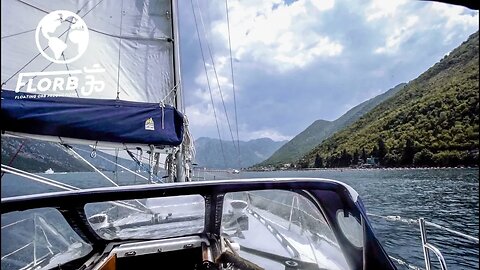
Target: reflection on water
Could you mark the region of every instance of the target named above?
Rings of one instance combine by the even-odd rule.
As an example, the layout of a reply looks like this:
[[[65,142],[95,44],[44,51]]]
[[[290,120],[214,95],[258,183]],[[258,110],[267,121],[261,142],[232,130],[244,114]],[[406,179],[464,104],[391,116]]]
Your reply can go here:
[[[386,216],[391,215],[415,219],[422,216],[427,220],[476,237],[479,237],[479,194],[478,169],[442,169],[428,170],[334,170],[300,171],[244,172],[233,174],[224,172],[204,173],[200,172],[199,176],[209,179],[252,178],[277,177],[311,177],[335,179],[346,183],[353,187],[360,195],[369,213]],[[417,266],[424,268],[419,229],[415,226],[402,223],[387,221],[372,217],[371,220],[377,236],[389,254]],[[441,250],[445,257],[449,269],[479,269],[479,254],[478,245],[431,227],[427,227],[429,240]],[[0,196],[4,197],[53,191],[59,190],[11,175],[5,175],[2,179]],[[47,177],[57,180],[82,188],[108,186],[108,182],[96,173],[72,173],[70,174],[52,174]],[[120,185],[131,184],[145,184],[144,180],[127,173],[119,173],[117,181]],[[403,265],[398,269],[406,269]],[[111,178],[114,174],[108,174]]]

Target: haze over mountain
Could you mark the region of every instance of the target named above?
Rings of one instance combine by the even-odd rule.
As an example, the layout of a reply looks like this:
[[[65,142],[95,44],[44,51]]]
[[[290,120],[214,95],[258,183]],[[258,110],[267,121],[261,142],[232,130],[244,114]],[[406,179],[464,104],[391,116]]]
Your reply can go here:
[[[50,168],[57,172],[88,171],[92,170],[88,166],[78,158],[66,152],[64,148],[59,144],[57,144],[30,139],[22,139],[10,137],[2,137],[1,148],[1,155],[2,163],[7,165],[11,162],[10,166],[30,172],[44,172]],[[18,153],[13,161],[12,159],[18,151]]]
[[[259,166],[278,165],[288,163],[293,163],[310,151],[324,140],[340,130],[353,123],[366,113],[382,102],[393,96],[407,84],[402,83],[389,90],[354,107],[337,119],[333,121],[319,120],[316,121],[280,148],[270,157],[266,160],[257,165]]]
[[[46,142],[30,139],[21,139],[10,137],[3,137],[1,150],[3,164],[8,164],[22,143],[24,144],[10,166],[31,172],[44,172],[50,168],[57,172],[93,171],[86,163],[74,155],[68,152],[66,148],[57,143]],[[257,139],[246,142],[240,141],[240,166],[239,164],[238,153],[231,141],[223,141],[224,151],[227,163],[224,162],[219,139],[204,138],[196,139],[196,161],[199,166],[210,168],[237,168],[248,167],[265,159],[287,141],[276,142],[268,138]],[[112,163],[117,160],[118,164],[126,167],[131,170],[141,169],[133,160],[120,157],[98,150],[95,158],[90,158],[91,147],[84,145],[73,145],[76,152],[97,168],[104,171],[124,170]],[[144,153],[144,163],[148,155]],[[145,163],[144,170],[149,166]],[[103,157],[109,160],[107,162]]]
[[[386,166],[435,166],[478,165],[479,141],[479,36],[478,30],[466,41],[421,75],[404,86],[394,97],[387,100],[377,106],[354,123],[324,141],[303,158],[302,166],[312,166],[318,165],[332,167],[355,165],[367,156],[372,156],[378,159],[380,164]]]
[[[23,145],[10,166],[30,172],[44,172],[50,168],[57,172],[67,172],[94,171],[85,162],[71,153],[68,152],[66,148],[57,143],[54,143],[29,139],[24,139],[9,137],[2,137],[1,148],[1,152],[2,164],[9,164],[15,154],[21,145]],[[101,156],[113,162],[116,160],[121,165],[133,170],[137,168],[136,164],[131,160],[115,156],[101,151],[97,151],[97,157],[93,158],[90,157],[91,149],[88,145],[74,145],[75,151],[97,168],[104,171],[123,170],[119,167],[115,167],[115,165],[101,158]]]
[[[196,156],[195,161],[198,166],[210,168],[219,168],[223,169],[230,168],[243,168],[251,166],[266,159],[267,158],[280,147],[286,143],[286,141],[274,141],[268,138],[263,138],[246,141],[240,141],[240,156],[238,155],[238,151],[231,141],[223,141],[220,145],[220,140],[211,138],[202,137],[195,140]],[[222,145],[225,156],[225,161],[222,152]]]

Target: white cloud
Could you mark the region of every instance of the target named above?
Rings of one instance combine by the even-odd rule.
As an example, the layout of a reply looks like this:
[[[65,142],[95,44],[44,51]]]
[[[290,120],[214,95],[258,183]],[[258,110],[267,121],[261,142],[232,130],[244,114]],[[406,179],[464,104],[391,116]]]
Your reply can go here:
[[[200,135],[214,138],[218,138],[218,133],[214,114],[212,106],[208,103],[206,106],[196,105],[189,106],[186,108],[186,112],[189,122],[189,127],[193,134],[202,134]],[[244,124],[240,124],[239,131],[240,140],[248,141],[249,140],[261,138],[269,138],[275,141],[291,140],[292,136],[287,136],[276,130],[270,128],[266,128],[257,130],[251,130],[255,128]],[[216,108],[217,112],[217,117],[222,138],[224,140],[231,141],[231,134],[229,133],[224,114],[218,112],[218,108]],[[235,127],[232,126],[233,138],[236,139],[235,131]],[[200,136],[194,136],[198,138]]]
[[[430,3],[413,3],[403,0],[388,1],[380,0],[373,0],[371,4],[365,9],[365,20],[373,25],[378,29],[379,34],[383,35],[385,40],[383,44],[374,49],[374,52],[378,54],[395,54],[399,52],[401,46],[407,42],[415,35],[420,33],[426,37],[436,32],[442,31],[443,38],[442,40],[446,45],[453,40],[464,37],[464,33],[476,28],[478,29],[479,15],[478,11],[469,11],[465,8],[460,6],[434,2]]]
[[[239,115],[240,139],[245,140],[266,137],[276,140],[291,139],[287,134],[295,133],[316,119],[333,119],[339,115],[333,112],[345,110],[392,87],[398,83],[411,80],[438,60],[439,55],[443,55],[460,44],[470,34],[478,29],[479,12],[452,5],[419,1],[395,0],[374,0],[365,4],[337,2],[329,0],[301,0],[286,4],[281,0],[229,0],[232,50],[235,68],[235,86],[243,115]],[[215,65],[229,114],[230,122],[234,124],[232,87],[228,41],[224,4],[207,2],[207,9],[211,17],[203,13],[207,25],[209,40],[214,53]],[[195,68],[188,91],[191,106],[186,108],[195,137],[203,136],[218,137],[215,120],[203,68],[196,62],[189,68]],[[231,137],[228,128],[211,61],[207,59],[210,82],[223,140]],[[285,113],[283,103],[287,103],[292,110],[309,111],[309,116],[289,114],[289,125],[285,125],[284,118],[277,116]],[[303,94],[293,97],[288,89],[301,84]],[[311,100],[312,96],[321,96],[325,106],[319,106]],[[352,18],[344,16],[351,12]],[[208,40],[202,37],[203,44]],[[259,106],[267,103],[272,106]]]
[[[197,105],[187,106],[185,110],[189,120],[189,124],[193,129],[198,128],[210,128],[216,126],[215,115],[211,104],[206,103],[204,107],[202,103],[201,105]],[[223,117],[217,113],[217,118],[220,118],[219,121],[222,121]]]
[[[241,132],[240,137],[244,140],[249,140],[261,138],[269,138],[275,141],[291,140],[292,136],[288,136],[284,135],[277,131],[273,129],[260,129],[262,130],[249,131],[245,131]]]
[[[410,38],[416,30],[415,27],[419,20],[418,16],[411,15],[407,17],[406,21],[400,26],[393,31],[386,39],[385,45],[376,49],[375,48],[375,53],[383,53],[392,54],[397,52],[401,44]]]
[[[449,5],[442,3],[433,2],[431,5],[431,10],[437,14],[447,19],[445,24],[445,28],[449,30],[457,26],[464,28],[462,29],[467,29],[471,27],[479,26],[479,12],[471,13],[467,13],[463,7],[454,5]]]
[[[196,138],[203,136],[218,138],[217,123],[219,128],[222,139],[231,140],[232,135],[229,131],[228,123],[223,109],[221,105],[215,104],[215,112],[210,102],[204,102],[193,105],[187,106],[185,110],[188,118],[189,124],[189,128]],[[232,133],[235,129],[233,119],[233,115],[229,114],[229,120],[231,125]]]
[[[393,17],[399,8],[407,2],[408,1],[402,0],[373,0],[366,10],[365,9],[365,14],[367,14],[367,21],[371,21],[387,17]]]
[[[230,82],[228,78],[222,76],[218,76],[218,81],[220,85],[220,89],[217,82],[212,72],[209,72],[210,87],[212,92],[212,97],[215,103],[221,102],[223,97],[224,102],[229,102],[232,98],[232,87]],[[204,73],[199,75],[198,75],[194,82],[200,87],[193,91],[195,97],[200,99],[201,102],[211,102],[210,92],[208,84]]]
[[[333,0],[311,0],[312,4],[319,10],[322,11],[329,10],[333,8],[335,4],[335,1]]]
[[[313,0],[311,1],[297,1],[291,4],[287,5],[280,1],[262,1],[253,5],[247,1],[232,1],[229,12],[231,31],[232,50],[236,59],[251,61],[263,64],[280,72],[284,72],[303,67],[322,57],[334,57],[342,54],[343,46],[339,41],[333,40],[324,33],[320,33],[313,27],[321,24],[321,13],[333,8],[335,1]],[[213,23],[213,36],[222,36],[227,46],[228,34],[226,22],[224,18]]]

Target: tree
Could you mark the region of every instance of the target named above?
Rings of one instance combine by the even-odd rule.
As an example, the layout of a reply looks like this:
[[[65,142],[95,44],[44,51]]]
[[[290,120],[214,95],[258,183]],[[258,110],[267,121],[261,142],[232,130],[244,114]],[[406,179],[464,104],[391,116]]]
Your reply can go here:
[[[353,157],[352,164],[354,165],[358,165],[359,161],[359,156],[358,149],[355,149],[355,151],[353,155]]]
[[[383,165],[384,163],[384,158],[387,153],[387,150],[384,142],[382,138],[379,138],[378,141],[378,158],[380,165]]]
[[[427,149],[425,148],[418,152],[414,155],[413,162],[415,166],[428,166],[432,165],[433,161],[433,153]]]
[[[412,165],[415,153],[414,144],[413,140],[412,140],[409,138],[407,138],[403,151],[402,158],[402,165]]]
[[[379,158],[378,157],[378,149],[376,145],[375,145],[372,150],[370,154],[370,156],[375,157]]]
[[[303,168],[307,168],[309,167],[309,163],[307,159],[301,159],[298,164],[299,167],[303,169]]]
[[[367,162],[367,157],[366,152],[364,147],[363,146],[362,151],[361,158],[364,164],[365,163]]]
[[[351,164],[352,157],[351,155],[347,153],[346,149],[343,149],[341,153],[340,162],[340,164],[339,165],[344,167],[352,165]]]
[[[323,161],[319,154],[317,152],[315,159],[314,166],[315,168],[319,168],[323,167]]]
[[[384,165],[387,166],[398,166],[400,162],[400,157],[394,152],[392,153],[387,153],[384,158]]]

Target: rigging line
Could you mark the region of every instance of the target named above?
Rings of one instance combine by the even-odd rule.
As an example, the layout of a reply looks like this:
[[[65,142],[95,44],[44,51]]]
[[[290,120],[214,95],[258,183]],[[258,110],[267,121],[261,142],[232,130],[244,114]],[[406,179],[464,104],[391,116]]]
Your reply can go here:
[[[17,175],[31,180],[39,182],[56,187],[60,189],[67,190],[67,191],[82,190],[82,189],[65,183],[54,180],[38,175],[31,173],[12,167],[2,164],[2,171],[3,171]],[[135,207],[125,202],[118,202],[118,206],[127,205],[125,206]]]
[[[6,228],[10,227],[16,224],[32,219],[30,218],[24,218],[26,219],[19,220],[3,226],[1,228],[2,230]]]
[[[33,242],[31,242],[27,244],[7,254],[1,257],[1,260],[5,259],[5,258],[10,256],[20,251],[33,244]]]
[[[426,221],[425,220],[425,224],[432,226],[439,229],[442,229],[455,235],[460,236],[473,241],[477,243],[477,244],[479,243],[479,239],[475,237],[456,231],[452,229],[447,228],[432,222]]]
[[[69,73],[69,77],[71,77],[70,70],[67,63],[65,63],[66,68]],[[78,99],[80,96],[78,92],[78,90],[79,89],[75,88],[75,94],[76,92]],[[63,56],[64,61],[66,61],[65,58],[64,53],[62,53],[62,58]],[[23,89],[23,86],[22,87]]]
[[[366,215],[370,216],[384,219],[388,221],[396,221],[414,225],[418,224],[418,219],[414,219],[404,218],[399,216],[395,216],[389,215],[390,216],[385,216],[369,213]],[[432,226],[438,229],[441,229],[456,235],[460,236],[478,243],[480,239],[449,228],[445,227],[442,226],[432,222],[426,221],[425,220],[425,224],[428,225]]]
[[[42,72],[46,70],[48,68],[54,63],[52,62],[50,62],[47,66],[43,68],[40,72]],[[19,88],[19,90],[23,89],[27,84],[25,84]],[[39,76],[37,75],[36,75],[32,77],[32,80],[36,78],[37,77]],[[6,83],[8,80],[5,82]]]
[[[207,35],[205,25],[202,17],[202,13],[199,5],[197,0],[197,4],[199,7],[200,16],[200,20],[202,25],[206,43],[210,58],[212,63],[213,69],[217,83],[222,103],[226,118],[232,141],[235,151],[236,149],[235,140],[233,134],[228,114],[226,108],[224,100],[223,95],[218,77],[218,74],[215,65],[212,52]]]
[[[23,34],[35,31],[37,29],[31,29],[33,30],[28,30],[20,32],[17,33],[4,36],[1,37],[1,39],[4,39],[12,37]]]
[[[32,177],[60,185],[64,187],[69,190],[78,190],[79,188],[68,184],[51,179],[40,175],[38,175],[24,171],[20,169],[15,168],[7,165],[3,165],[2,163],[2,167],[3,167],[12,171],[13,171]]]
[[[35,181],[42,183],[59,188],[64,190],[71,191],[71,189],[65,187],[60,185],[55,184],[55,183],[44,180],[30,176],[5,168],[2,166],[1,170],[5,172],[13,174],[19,176]]]
[[[119,91],[120,79],[120,71],[121,53],[122,40],[123,39],[119,38],[119,46],[118,55],[117,74],[117,90],[116,99],[119,100],[120,90]],[[120,37],[122,34],[123,16],[123,9],[124,1],[122,0],[121,4],[120,13]]]
[[[68,38],[69,32],[71,28],[73,22],[69,21],[70,24],[69,27],[67,31],[67,35],[65,37],[65,43],[66,43]],[[71,77],[70,70],[67,63],[65,63],[66,68],[69,73],[69,77]],[[75,92],[76,92],[78,99],[80,96],[78,92],[78,90],[79,89],[75,88]],[[65,56],[63,51],[62,53],[62,59],[63,57],[64,61],[66,61]]]
[[[117,184],[107,176],[104,174],[92,164],[74,150],[73,147],[72,147],[68,145],[64,145],[67,149],[71,151],[76,156],[83,161],[89,166],[106,179],[116,187],[119,187],[119,185]],[[145,208],[147,208],[145,205],[138,200],[135,200],[138,204]]]
[[[20,152],[23,147],[25,143],[25,141],[22,141],[21,145],[19,147],[14,155],[10,160],[8,164],[9,167],[13,162],[17,156],[19,152]],[[2,173],[0,179],[3,178],[4,173]]]
[[[135,175],[135,177],[138,176],[142,178],[143,179],[148,180],[148,178],[131,170],[124,166],[114,162],[98,154],[97,153],[97,157],[101,158],[106,161],[128,171]],[[75,150],[80,151],[87,153],[91,153],[89,151],[75,147],[74,148]],[[137,165],[138,167],[138,164]]]
[[[1,171],[13,174],[22,177],[51,186],[64,190],[69,191],[81,190],[80,188],[73,186],[60,182],[38,175],[26,172],[19,169],[15,168],[2,164],[1,165]],[[144,212],[133,205],[121,201],[117,202],[112,201],[111,203],[115,205],[127,208],[135,211]],[[144,207],[146,207],[142,203],[138,202]]]
[[[115,179],[118,183],[119,182],[118,179],[118,157],[119,149],[117,148],[115,148]]]
[[[27,3],[21,0],[16,0],[19,2],[26,5],[38,10],[43,12],[45,13],[49,13],[49,12],[34,5],[29,3]]]
[[[161,104],[165,103],[166,99],[173,93],[175,92],[175,94],[178,89],[179,84],[177,83],[167,94],[159,103]]]
[[[127,36],[122,36],[105,32],[94,28],[89,27],[88,30],[96,33],[114,38],[117,38],[126,40],[147,41],[159,41],[170,42],[171,38],[166,36],[162,37],[147,37]],[[28,30],[13,34],[7,35],[0,38],[4,39],[31,32],[35,31],[37,29],[30,29],[32,30]],[[67,20],[65,20],[69,22],[71,21]]]
[[[35,27],[34,29],[23,31],[18,33],[12,34],[5,36],[1,37],[1,39],[8,38],[26,33],[35,31],[36,29]],[[36,6],[32,4],[30,4],[20,0],[16,0],[19,2],[29,6],[33,8],[43,12],[47,14],[51,12],[49,12]],[[78,14],[88,3],[92,1],[92,0],[88,1],[76,12]],[[89,30],[103,34],[108,35],[110,35],[109,34],[101,32],[101,31],[89,28]]]
[[[49,12],[39,7],[29,3],[27,3],[21,0],[16,0],[19,2],[26,5],[43,12],[48,14]],[[79,10],[78,9],[76,13],[78,14],[88,3],[92,1],[93,0],[91,0],[87,1]],[[99,2],[104,1],[102,0]]]
[[[4,85],[16,75],[32,62],[40,55],[42,54],[40,53],[39,53],[36,55],[23,66],[18,70],[11,76],[5,81],[1,83],[2,87]],[[80,17],[83,18],[99,5],[99,4],[103,2],[105,0],[100,0],[99,2],[84,14],[84,15]],[[16,0],[22,3],[44,12],[48,13],[48,12],[41,9],[30,4],[24,2],[20,0]],[[68,30],[69,32],[70,26],[69,29],[65,30],[62,34],[58,36],[58,38],[62,37]],[[41,71],[43,71],[50,66],[50,65],[54,63],[52,62],[48,65]],[[47,46],[43,51],[47,50],[50,46]],[[82,9],[78,10],[76,14],[78,14],[81,10]],[[82,8],[86,6],[86,3]]]
[[[23,66],[18,70],[11,76],[6,80],[7,81],[2,82],[2,86],[4,85],[15,76],[27,66],[32,62],[40,55],[42,54],[40,53],[39,53],[35,56]],[[42,51],[44,51],[48,48],[50,47],[48,46]],[[51,65],[51,63],[53,63],[52,61],[47,67]]]
[[[237,140],[237,148],[238,152],[239,166],[241,166],[240,161],[240,150],[239,137],[238,122],[237,105],[236,98],[235,83],[234,74],[233,61],[232,52],[231,39],[230,24],[229,15],[228,0],[225,0],[226,17],[227,21],[228,41],[229,46],[230,62],[231,73],[232,83],[232,88],[234,104],[234,111],[235,121]]]
[[[92,164],[89,162],[74,150],[72,147],[68,146],[65,145],[67,149],[71,150],[73,154],[83,161],[89,166],[93,169],[108,181],[116,187],[119,187],[119,185],[117,184],[107,176],[98,169]]]
[[[205,58],[202,43],[201,45],[201,40],[197,21],[193,0],[190,0],[191,4],[194,18],[197,35],[199,41],[199,45],[202,57],[204,69],[207,81],[207,83],[209,91],[215,120],[218,134],[219,137],[221,150],[224,162],[225,167],[227,167],[226,157],[225,154],[219,126],[215,108],[212,91],[211,89],[210,82],[208,75],[208,70],[207,70]],[[197,0],[197,4],[198,6],[198,2]]]
[[[71,28],[72,21],[68,21],[70,24],[68,29],[63,33],[59,37],[63,36],[63,34],[67,33],[65,40],[65,42],[68,37],[68,34]],[[48,65],[43,68],[40,72],[43,72],[53,64],[53,62],[50,62]],[[14,76],[31,62],[31,61],[28,63],[18,71],[4,83],[4,84]],[[22,89],[28,84],[24,84],[23,86],[18,89],[20,90]],[[80,97],[76,88],[75,91],[77,95],[77,97]],[[66,68],[67,66],[67,71],[70,71],[67,64],[65,62]],[[39,76],[37,75],[36,75],[32,77],[32,80]],[[65,59],[64,52],[63,54],[62,52],[62,56],[65,61]],[[50,47],[48,46],[42,51],[46,51],[45,50]],[[38,57],[39,53],[33,60],[32,61],[37,57]],[[71,75],[70,73],[69,75]]]

